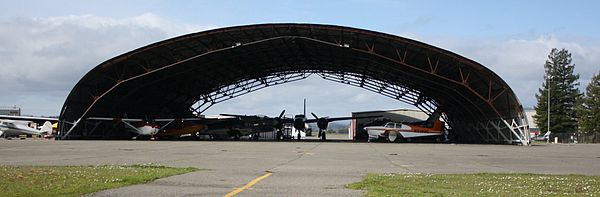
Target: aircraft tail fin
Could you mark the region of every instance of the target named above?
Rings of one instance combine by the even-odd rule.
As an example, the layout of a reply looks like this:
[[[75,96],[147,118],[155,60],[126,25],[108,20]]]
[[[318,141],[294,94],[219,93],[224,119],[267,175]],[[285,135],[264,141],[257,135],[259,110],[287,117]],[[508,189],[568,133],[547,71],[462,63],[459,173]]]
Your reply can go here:
[[[551,132],[549,131],[544,134],[544,138],[548,138],[550,136]]]
[[[306,100],[304,97],[303,104],[303,114],[306,119]]]
[[[48,121],[46,121],[43,125],[40,130],[41,133],[52,134],[52,123]]]
[[[442,114],[441,110],[438,109],[436,110],[430,115],[426,121],[426,122],[431,123],[438,121],[439,121],[439,120],[441,116],[441,112]]]

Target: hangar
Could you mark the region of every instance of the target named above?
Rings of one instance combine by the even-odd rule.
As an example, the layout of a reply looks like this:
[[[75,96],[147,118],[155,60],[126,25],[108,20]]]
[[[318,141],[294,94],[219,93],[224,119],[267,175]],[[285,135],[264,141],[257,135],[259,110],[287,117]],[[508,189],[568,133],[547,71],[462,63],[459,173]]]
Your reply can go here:
[[[105,61],[88,72],[72,89],[61,110],[59,135],[60,139],[105,139],[122,135],[100,125],[87,121],[86,117],[125,117],[170,118],[194,116],[220,102],[271,86],[304,79],[311,75],[318,75],[324,79],[363,88],[414,106],[428,114],[438,110],[443,112],[442,118],[447,122],[458,142],[483,143],[512,143],[529,144],[528,124],[520,102],[506,82],[492,71],[480,64],[455,53],[417,41],[393,35],[368,30],[332,25],[290,24],[263,24],[229,27],[189,34],[158,42],[126,53]]]

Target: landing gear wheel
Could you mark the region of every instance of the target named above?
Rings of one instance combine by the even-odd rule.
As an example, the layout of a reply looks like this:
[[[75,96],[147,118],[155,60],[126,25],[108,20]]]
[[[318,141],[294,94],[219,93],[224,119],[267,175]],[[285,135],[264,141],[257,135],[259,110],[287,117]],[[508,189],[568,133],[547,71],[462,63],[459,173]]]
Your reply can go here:
[[[234,135],[234,139],[235,141],[239,141],[240,140],[240,136],[241,136],[239,132],[236,132]]]
[[[302,140],[301,139],[301,133],[302,132],[298,131],[297,138],[298,141]]]
[[[321,139],[322,141],[326,141],[326,132],[323,132],[321,135]]]
[[[388,141],[393,143],[394,142],[396,141],[398,137],[398,133],[393,131],[391,131],[390,133],[389,131],[388,137]]]
[[[281,140],[283,134],[281,130],[278,130],[276,134],[276,139],[277,141]]]

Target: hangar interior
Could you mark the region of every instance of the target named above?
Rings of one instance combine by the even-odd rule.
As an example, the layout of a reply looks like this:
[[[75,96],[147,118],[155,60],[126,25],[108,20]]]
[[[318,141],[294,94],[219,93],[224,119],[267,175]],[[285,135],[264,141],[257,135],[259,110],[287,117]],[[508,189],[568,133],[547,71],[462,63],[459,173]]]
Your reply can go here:
[[[519,101],[507,83],[492,71],[480,64],[455,53],[417,41],[393,35],[349,27],[315,24],[258,24],[217,29],[184,35],[155,43],[126,53],[105,61],[88,72],[72,89],[61,110],[59,135],[60,139],[97,139],[118,138],[128,134],[117,131],[110,125],[87,120],[88,117],[114,117],[163,118],[193,117],[220,102],[271,86],[304,79],[311,75],[318,75],[324,79],[362,88],[414,106],[429,115],[438,110],[443,112],[442,117],[452,130],[457,142],[482,143],[512,143],[529,144],[528,124]]]

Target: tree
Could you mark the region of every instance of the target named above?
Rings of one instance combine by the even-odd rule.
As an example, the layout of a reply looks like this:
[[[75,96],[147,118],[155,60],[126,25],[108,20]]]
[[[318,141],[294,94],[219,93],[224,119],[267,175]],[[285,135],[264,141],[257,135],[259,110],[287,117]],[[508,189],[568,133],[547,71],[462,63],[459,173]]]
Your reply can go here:
[[[581,95],[577,89],[579,76],[578,74],[573,74],[575,65],[572,62],[571,54],[565,49],[559,50],[555,48],[551,50],[545,63],[545,81],[536,96],[537,100],[537,105],[535,106],[536,114],[534,118],[541,131],[548,131],[548,104],[550,105],[550,131],[557,133],[569,132],[577,132],[578,121],[575,106]],[[550,93],[550,97],[549,104],[548,102],[548,93]]]
[[[593,77],[589,85],[587,86],[585,96],[581,100],[580,118],[579,123],[580,131],[584,133],[592,134],[596,133],[600,133],[600,72]]]

